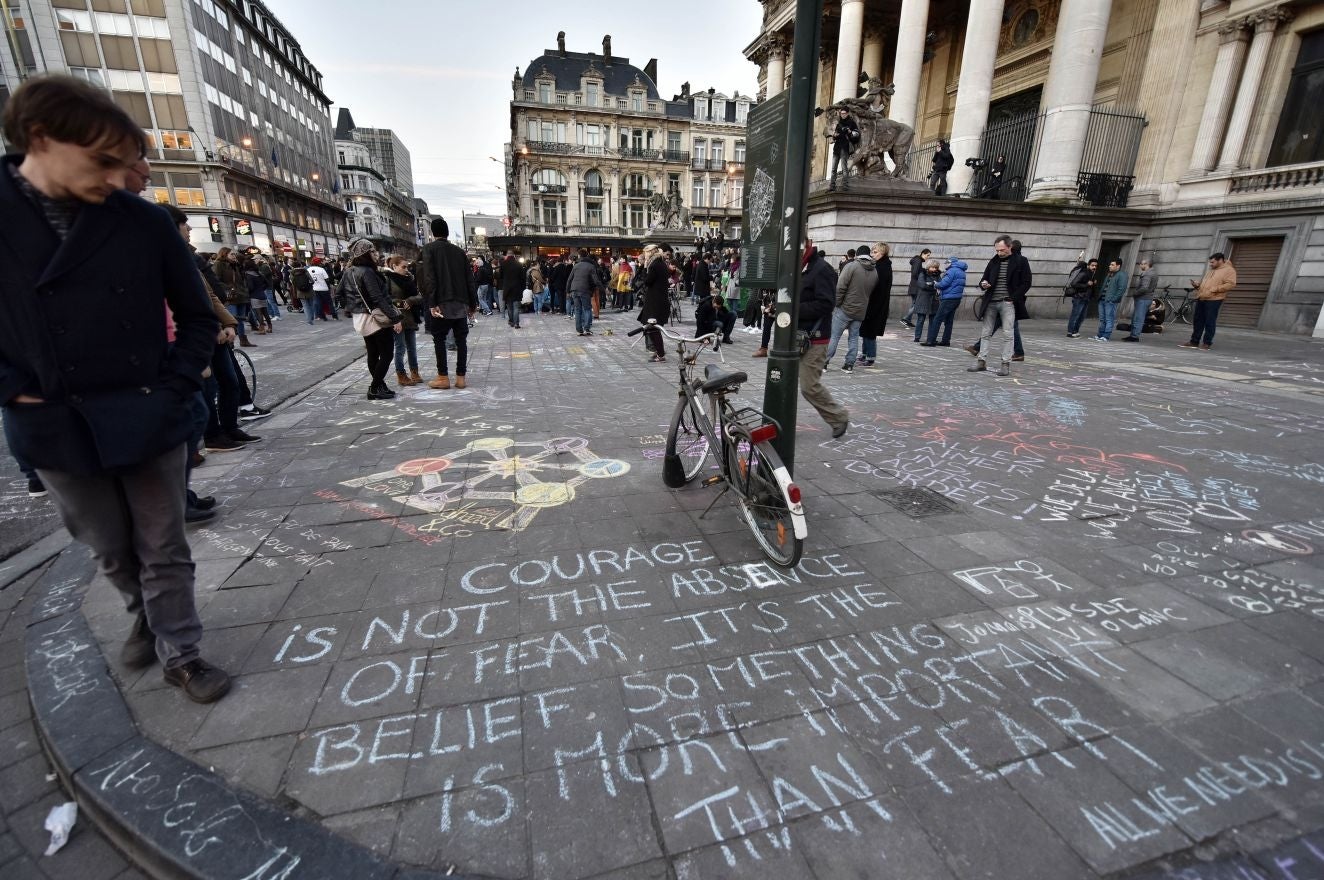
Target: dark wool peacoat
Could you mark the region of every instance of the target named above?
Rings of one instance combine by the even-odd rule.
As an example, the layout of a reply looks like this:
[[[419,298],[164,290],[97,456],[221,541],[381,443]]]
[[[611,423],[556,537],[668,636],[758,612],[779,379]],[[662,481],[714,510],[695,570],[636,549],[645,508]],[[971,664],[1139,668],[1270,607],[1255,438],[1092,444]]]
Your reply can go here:
[[[669,287],[670,283],[670,270],[666,258],[659,255],[652,260],[644,274],[644,301],[638,319],[642,324],[653,318],[659,324],[666,324],[670,315]]]
[[[883,335],[890,311],[890,302],[893,282],[891,261],[889,257],[885,257],[875,262],[876,279],[874,288],[869,300],[867,311],[860,329],[861,336],[865,338],[876,338]]]
[[[191,403],[211,359],[219,327],[189,248],[164,210],[128,192],[116,192],[100,205],[84,204],[67,238],[61,241],[37,207],[16,187],[8,166],[21,164],[22,156],[9,155],[0,160],[0,264],[6,268],[0,274],[0,400],[4,405],[4,428],[11,450],[33,467],[87,476],[137,465],[180,445],[191,435]],[[167,342],[165,305],[169,305],[177,329],[174,345]],[[43,404],[18,404],[12,399],[21,394],[42,398]]]

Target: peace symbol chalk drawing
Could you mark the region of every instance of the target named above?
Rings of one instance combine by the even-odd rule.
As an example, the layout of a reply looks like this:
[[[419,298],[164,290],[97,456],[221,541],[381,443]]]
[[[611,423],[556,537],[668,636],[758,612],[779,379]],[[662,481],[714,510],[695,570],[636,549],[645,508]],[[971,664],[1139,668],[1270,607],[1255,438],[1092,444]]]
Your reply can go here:
[[[574,501],[578,487],[590,480],[616,478],[630,470],[628,462],[600,457],[588,449],[587,439],[570,437],[523,443],[507,437],[476,439],[454,452],[442,456],[405,461],[393,469],[340,483],[348,488],[367,488],[390,496],[394,501],[429,513],[450,514],[467,524],[486,528],[522,531],[532,523],[539,511]],[[559,461],[557,456],[571,456],[572,461]],[[513,479],[513,487],[500,485]]]

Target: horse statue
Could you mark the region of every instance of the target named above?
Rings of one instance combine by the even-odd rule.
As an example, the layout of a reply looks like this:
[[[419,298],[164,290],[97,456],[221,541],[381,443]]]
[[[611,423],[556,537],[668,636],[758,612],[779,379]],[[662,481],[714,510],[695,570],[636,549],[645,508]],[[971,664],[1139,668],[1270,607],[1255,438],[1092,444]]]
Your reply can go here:
[[[851,154],[849,165],[855,176],[864,177],[874,174],[881,176],[886,172],[885,155],[890,156],[895,167],[889,176],[903,179],[909,172],[909,157],[914,139],[914,129],[886,117],[887,99],[894,87],[883,88],[880,82],[875,84],[872,79],[865,98],[843,99],[828,108],[827,119],[836,120],[835,110],[845,109],[856,118],[861,134],[860,143]]]
[[[684,207],[678,190],[674,189],[669,193],[653,193],[649,199],[649,204],[654,220],[651,228],[672,229],[688,229],[690,224],[689,213]]]

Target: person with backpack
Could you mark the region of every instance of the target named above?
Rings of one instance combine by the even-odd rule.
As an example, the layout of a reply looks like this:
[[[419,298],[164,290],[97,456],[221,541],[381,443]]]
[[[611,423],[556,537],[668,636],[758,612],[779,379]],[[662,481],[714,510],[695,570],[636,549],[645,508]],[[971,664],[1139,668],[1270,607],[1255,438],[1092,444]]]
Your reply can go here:
[[[920,344],[929,347],[950,345],[955,315],[963,299],[967,278],[968,265],[958,257],[952,257],[946,271],[935,285],[939,298],[938,310],[929,323],[927,341]],[[938,264],[936,260],[930,260],[926,271],[936,270]],[[938,334],[941,327],[942,341],[938,342]]]
[[[291,311],[304,312],[305,305],[310,311],[312,307],[311,301],[313,288],[312,280],[307,268],[301,260],[295,260],[289,275],[289,285],[292,291],[293,303]]]
[[[248,339],[247,328],[251,320],[250,297],[247,285],[241,273],[232,249],[224,247],[218,251],[212,268],[221,285],[224,301],[228,309],[237,321],[237,331],[241,347],[252,347],[256,345]]]

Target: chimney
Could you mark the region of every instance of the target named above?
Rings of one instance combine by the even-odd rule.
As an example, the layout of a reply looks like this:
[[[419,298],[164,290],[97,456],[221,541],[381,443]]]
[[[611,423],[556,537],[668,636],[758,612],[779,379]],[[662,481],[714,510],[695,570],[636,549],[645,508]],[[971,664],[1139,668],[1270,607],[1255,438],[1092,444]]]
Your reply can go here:
[[[557,39],[558,51],[561,57],[566,57],[566,49],[565,38],[566,36],[564,30],[557,33]]]
[[[657,81],[657,59],[650,59],[644,68],[644,72],[656,85]]]
[[[682,84],[682,88],[681,95],[682,99],[688,99],[690,95],[690,83],[687,81]]]
[[[609,34],[604,36],[602,43],[604,60],[604,64],[607,66],[611,66],[612,57],[611,56],[611,37]]]

